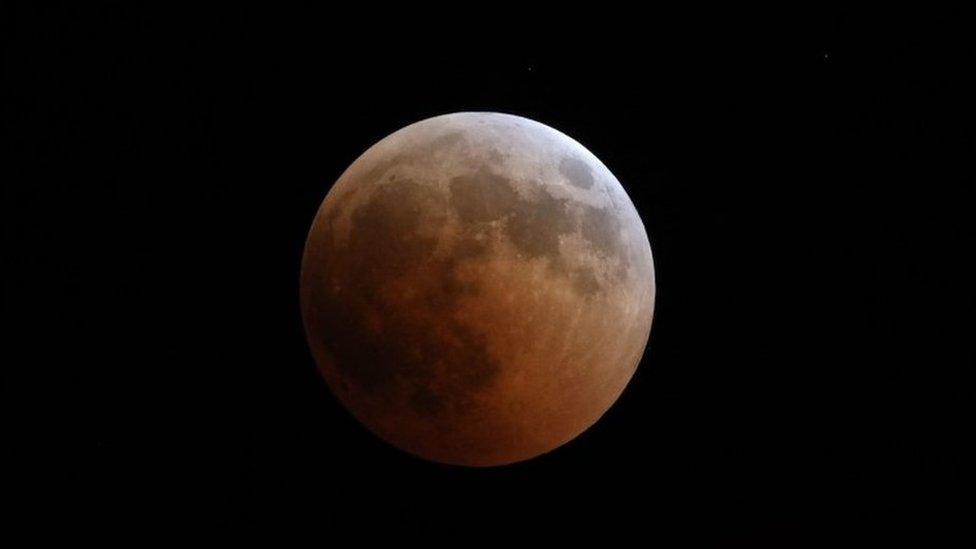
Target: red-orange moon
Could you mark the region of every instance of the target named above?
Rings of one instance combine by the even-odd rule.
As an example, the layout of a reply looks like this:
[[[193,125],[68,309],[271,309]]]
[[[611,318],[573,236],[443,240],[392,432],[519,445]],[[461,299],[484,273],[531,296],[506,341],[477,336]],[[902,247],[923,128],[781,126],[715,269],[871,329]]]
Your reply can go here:
[[[457,113],[427,119],[401,129],[372,146],[344,172],[323,201],[309,232],[302,262],[300,298],[306,334],[313,356],[334,395],[366,428],[398,448],[432,461],[469,466],[493,466],[529,459],[566,443],[595,423],[622,393],[643,355],[650,331],[655,293],[654,271],[649,241],[637,210],[614,175],[582,145],[552,128],[521,117],[495,113]]]

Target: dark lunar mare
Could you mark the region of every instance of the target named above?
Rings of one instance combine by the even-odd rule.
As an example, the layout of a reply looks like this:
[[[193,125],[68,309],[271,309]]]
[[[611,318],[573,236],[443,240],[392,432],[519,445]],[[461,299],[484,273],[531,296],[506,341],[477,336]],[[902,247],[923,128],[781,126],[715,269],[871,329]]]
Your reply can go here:
[[[335,249],[333,230],[321,230],[309,247],[309,264],[322,266],[308,269],[310,302],[316,305],[307,309],[312,334],[335,361],[336,367],[359,389],[375,395],[395,399],[407,394],[411,406],[419,413],[436,414],[450,408],[455,412],[466,405],[466,395],[488,384],[500,366],[486,350],[485,341],[452,317],[459,296],[478,290],[470,284],[459,281],[453,272],[458,261],[482,255],[487,251],[484,245],[470,239],[461,242],[447,258],[434,258],[435,238],[422,236],[418,230],[421,223],[434,223],[438,220],[423,217],[420,213],[442,209],[443,199],[420,184],[404,179],[380,187],[372,198],[353,212],[351,235],[341,249]],[[391,280],[409,271],[422,275],[418,295],[409,299],[394,299],[386,291]],[[433,386],[433,380],[450,380],[446,386]]]
[[[451,179],[448,200],[428,187],[408,179],[389,178],[367,202],[354,209],[349,240],[336,250],[332,228],[314,231],[309,247],[308,276],[318,279],[306,285],[312,293],[308,312],[311,329],[346,378],[360,390],[389,399],[405,393],[415,411],[432,416],[444,411],[461,412],[469,400],[465,396],[486,386],[501,367],[487,350],[485,341],[453,316],[459,296],[479,290],[473,283],[460,281],[454,272],[458,262],[489,253],[488,245],[471,236],[487,233],[490,222],[502,220],[504,236],[527,258],[544,258],[556,275],[569,277],[575,290],[585,297],[599,292],[603,287],[590,267],[570,267],[559,251],[559,237],[578,230],[598,254],[624,262],[619,235],[619,222],[610,210],[584,205],[577,206],[578,214],[566,199],[554,198],[535,183],[527,187],[536,191],[531,199],[520,197],[512,180],[485,169]],[[443,211],[448,204],[461,222],[465,237],[444,258],[432,256],[438,241],[419,232],[422,222],[427,233],[438,234],[446,218],[430,217],[427,212]],[[383,292],[392,278],[411,271],[424,273],[420,295],[406,301],[391,298]],[[568,156],[561,165],[577,181],[593,182],[589,168]],[[449,384],[434,385],[434,380],[449,379]]]

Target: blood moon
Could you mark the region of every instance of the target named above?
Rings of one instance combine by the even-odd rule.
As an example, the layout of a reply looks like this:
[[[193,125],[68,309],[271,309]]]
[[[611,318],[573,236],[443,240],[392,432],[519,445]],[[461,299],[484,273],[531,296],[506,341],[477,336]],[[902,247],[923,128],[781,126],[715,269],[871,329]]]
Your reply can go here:
[[[651,247],[637,211],[616,177],[592,154],[573,139],[545,125],[520,117],[495,113],[457,113],[426,119],[393,133],[370,148],[345,171],[323,201],[309,232],[302,262],[300,296],[307,339],[318,366],[336,397],[367,428],[398,448],[433,461],[470,466],[492,466],[528,459],[564,444],[596,422],[621,394],[641,359],[650,332],[655,293]]]

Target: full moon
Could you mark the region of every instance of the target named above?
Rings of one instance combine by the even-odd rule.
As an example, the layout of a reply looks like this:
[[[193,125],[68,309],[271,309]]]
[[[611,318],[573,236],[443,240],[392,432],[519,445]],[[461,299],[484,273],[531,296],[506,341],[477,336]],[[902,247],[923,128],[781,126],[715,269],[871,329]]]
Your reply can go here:
[[[497,113],[454,113],[417,122],[386,137],[367,150],[340,176],[317,212],[308,235],[301,268],[300,297],[306,335],[314,359],[334,395],[367,429],[403,451],[437,462],[470,466],[495,466],[525,460],[557,448],[593,425],[619,397],[640,363],[649,336],[655,297],[654,271],[650,244],[637,210],[616,177],[586,148],[557,130],[525,118]]]

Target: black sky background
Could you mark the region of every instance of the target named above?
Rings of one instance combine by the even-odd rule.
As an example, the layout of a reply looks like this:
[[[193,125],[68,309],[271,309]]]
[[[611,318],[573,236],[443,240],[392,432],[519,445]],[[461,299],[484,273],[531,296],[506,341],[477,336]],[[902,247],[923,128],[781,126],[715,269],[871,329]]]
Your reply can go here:
[[[138,10],[118,5],[11,11],[5,20],[4,119],[13,168],[5,178],[6,300],[16,360],[5,361],[4,406],[12,425],[9,452],[29,465],[9,471],[33,487],[15,505],[50,526],[108,534],[131,528],[143,536],[189,529],[308,531],[326,541],[345,533],[399,541],[451,535],[460,540],[527,531],[544,538],[593,534],[643,541],[792,546],[854,530],[863,536],[934,535],[971,520],[965,487],[973,470],[963,453],[973,386],[964,379],[973,362],[971,281],[974,135],[971,32],[962,31],[965,14],[743,13],[658,12],[617,16],[516,11],[445,18],[426,13],[372,13],[239,7],[210,13]],[[465,109],[519,114],[555,127],[589,147],[619,178],[643,217],[655,257],[659,296],[648,351],[627,391],[597,425],[569,444],[536,460],[496,469],[464,469],[423,462],[385,445],[362,428],[332,399],[306,348],[298,308],[298,269],[306,231],[322,199],[341,171],[371,144],[412,121]]]

